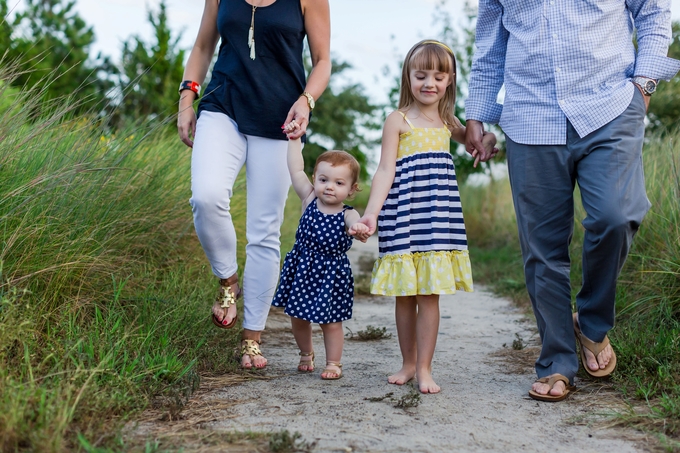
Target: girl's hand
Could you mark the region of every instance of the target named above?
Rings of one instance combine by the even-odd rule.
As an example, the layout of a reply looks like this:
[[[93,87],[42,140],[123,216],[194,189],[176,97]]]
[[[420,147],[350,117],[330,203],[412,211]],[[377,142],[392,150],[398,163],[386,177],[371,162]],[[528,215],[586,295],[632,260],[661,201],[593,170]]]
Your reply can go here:
[[[362,224],[368,229],[366,231],[367,237],[375,233],[377,226],[377,220],[375,216],[369,215],[369,216],[365,215],[359,219],[352,227]]]
[[[292,106],[284,122],[284,131],[289,139],[297,139],[302,137],[306,132],[306,128],[309,122],[309,117],[310,109],[306,97],[301,96]],[[294,121],[297,125],[297,127],[289,133],[286,128]]]
[[[352,225],[348,230],[348,234],[355,237],[362,242],[366,242],[368,238],[372,234],[369,234],[369,227],[362,223],[358,222]]]
[[[497,142],[496,136],[491,132],[487,131],[483,132],[482,141],[486,154],[489,156],[487,160],[494,157],[498,154],[499,150],[495,146]]]
[[[191,104],[183,109],[180,105],[177,122],[178,130],[181,141],[190,147],[193,147],[193,139],[195,135],[196,125],[196,115]]]

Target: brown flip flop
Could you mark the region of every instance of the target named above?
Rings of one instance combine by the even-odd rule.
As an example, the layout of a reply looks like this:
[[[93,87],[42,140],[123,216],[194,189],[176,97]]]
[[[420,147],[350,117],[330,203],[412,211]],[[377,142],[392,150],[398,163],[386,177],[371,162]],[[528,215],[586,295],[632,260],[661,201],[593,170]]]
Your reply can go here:
[[[555,396],[548,394],[542,394],[538,393],[533,390],[529,390],[529,396],[533,399],[546,402],[558,402],[567,398],[572,392],[576,390],[576,387],[569,385],[569,379],[560,374],[555,374],[551,376],[538,379],[535,382],[548,384],[552,390],[556,382],[560,381],[564,382],[566,386],[563,395]]]
[[[581,332],[578,321],[578,314],[574,312],[573,317],[574,331],[580,347],[580,354],[584,370],[585,370],[587,374],[595,378],[605,378],[611,375],[616,368],[617,360],[616,355],[612,348],[612,357],[607,366],[603,369],[592,371],[587,365],[587,363],[584,349],[587,349],[593,353],[595,357],[611,343],[606,335],[602,342],[597,343],[589,339]]]

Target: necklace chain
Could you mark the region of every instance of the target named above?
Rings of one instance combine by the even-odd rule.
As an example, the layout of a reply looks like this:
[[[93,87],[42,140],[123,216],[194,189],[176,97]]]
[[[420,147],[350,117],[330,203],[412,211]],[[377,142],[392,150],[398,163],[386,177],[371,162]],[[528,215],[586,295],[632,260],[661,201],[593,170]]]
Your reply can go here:
[[[434,122],[434,119],[431,118],[418,108],[416,107],[419,113],[423,115],[425,118],[431,122]]]
[[[248,40],[248,44],[250,51],[250,57],[253,61],[256,57],[255,49],[254,30],[254,22],[255,12],[258,6],[252,5],[252,9],[251,22],[249,30]]]

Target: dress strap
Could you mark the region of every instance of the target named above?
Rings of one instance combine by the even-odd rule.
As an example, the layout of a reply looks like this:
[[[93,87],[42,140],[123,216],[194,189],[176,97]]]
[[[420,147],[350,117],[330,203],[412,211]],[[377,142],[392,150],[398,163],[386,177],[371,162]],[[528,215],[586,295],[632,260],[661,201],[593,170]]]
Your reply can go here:
[[[347,205],[343,205],[343,211],[342,209],[343,214],[346,210],[350,209],[348,210],[354,210],[355,208],[351,206]]]
[[[402,116],[405,122],[409,125],[411,129],[414,129],[414,127],[407,117],[406,118],[406,114],[403,112],[398,110],[398,111]]]

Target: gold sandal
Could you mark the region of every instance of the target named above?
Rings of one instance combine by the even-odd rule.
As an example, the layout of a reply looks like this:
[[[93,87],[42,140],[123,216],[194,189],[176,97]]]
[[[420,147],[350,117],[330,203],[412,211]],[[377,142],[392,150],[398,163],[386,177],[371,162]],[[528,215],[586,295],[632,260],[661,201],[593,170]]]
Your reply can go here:
[[[238,284],[238,277],[236,273],[227,279],[220,279],[220,287],[218,296],[215,302],[220,304],[220,308],[224,308],[228,310],[231,305],[235,305],[237,300],[242,295],[242,290]],[[238,318],[238,312],[228,324],[223,324],[224,318],[221,322],[212,312],[212,320],[215,325],[220,328],[227,329],[234,327]],[[236,285],[237,291],[232,290],[235,284]]]
[[[338,362],[334,362],[328,361],[326,363],[326,367],[322,373],[321,375],[321,379],[324,380],[336,380],[341,378],[343,374],[342,371],[342,364]],[[334,377],[324,377],[324,373],[330,373],[338,375]],[[334,366],[338,368],[339,368],[339,372],[328,368],[328,366]]]
[[[243,368],[249,369],[254,367],[259,369],[264,368],[265,364],[264,366],[260,367],[255,366],[252,362],[252,358],[256,356],[262,356],[261,350],[259,348],[260,343],[255,340],[249,339],[243,339],[241,342],[241,358],[245,355],[250,356],[251,360],[251,366],[247,367],[243,366]]]
[[[301,358],[298,365],[298,372],[302,372],[304,373],[309,372],[313,372],[315,368],[314,363],[314,356],[315,358],[314,352],[301,352],[300,350],[299,354]],[[311,355],[311,360],[302,360],[302,357],[310,357]],[[308,369],[301,369],[302,366],[306,366]]]

